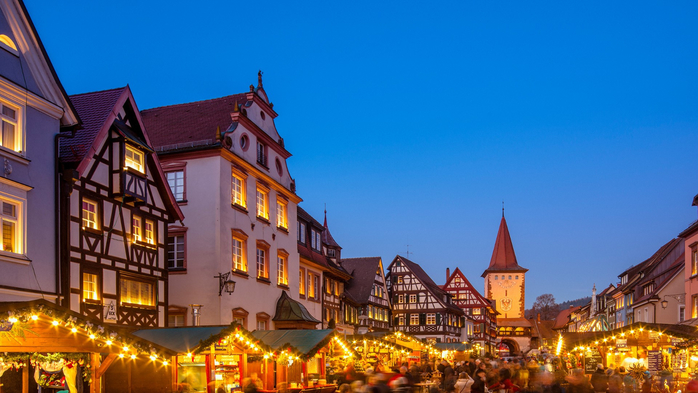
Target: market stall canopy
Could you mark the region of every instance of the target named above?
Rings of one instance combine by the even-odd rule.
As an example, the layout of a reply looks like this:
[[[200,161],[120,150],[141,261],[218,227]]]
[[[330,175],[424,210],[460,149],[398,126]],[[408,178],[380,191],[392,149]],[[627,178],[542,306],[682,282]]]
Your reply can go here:
[[[569,349],[578,345],[588,345],[597,341],[609,340],[613,337],[620,338],[624,335],[628,335],[637,334],[641,332],[657,332],[663,335],[689,340],[694,340],[698,339],[698,333],[693,326],[666,324],[638,323],[638,322],[627,326],[608,331],[584,332],[568,332],[562,333],[563,342],[566,348]]]
[[[286,291],[282,291],[282,293],[276,304],[276,312],[272,320],[274,321],[276,329],[295,329],[299,328],[306,329],[315,329],[316,325],[321,322],[314,318],[308,311],[303,304],[289,297]]]
[[[221,326],[206,326],[186,327],[146,329],[133,332],[133,335],[152,342],[169,349],[174,352],[180,354],[192,352],[199,347],[200,343],[213,338],[223,339],[235,331],[235,328],[230,325],[225,325]]]
[[[471,346],[469,344],[459,343],[437,343],[433,345],[437,349],[443,351],[464,351],[469,350]]]
[[[281,351],[289,349],[301,354],[306,357],[312,357],[332,340],[335,335],[333,329],[325,329],[323,330],[273,330],[255,331],[251,333],[252,336],[271,348],[276,351]]]

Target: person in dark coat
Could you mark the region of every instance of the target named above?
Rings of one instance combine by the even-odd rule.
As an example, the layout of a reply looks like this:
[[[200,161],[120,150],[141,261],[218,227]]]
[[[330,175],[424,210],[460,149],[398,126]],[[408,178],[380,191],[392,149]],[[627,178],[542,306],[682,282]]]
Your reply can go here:
[[[474,382],[471,387],[471,393],[487,393],[486,384],[486,374],[485,370],[479,368],[475,371],[474,378]]]
[[[596,371],[592,374],[591,379],[591,384],[595,393],[606,393],[608,388],[608,383],[609,379],[605,372],[602,364],[598,364]]]

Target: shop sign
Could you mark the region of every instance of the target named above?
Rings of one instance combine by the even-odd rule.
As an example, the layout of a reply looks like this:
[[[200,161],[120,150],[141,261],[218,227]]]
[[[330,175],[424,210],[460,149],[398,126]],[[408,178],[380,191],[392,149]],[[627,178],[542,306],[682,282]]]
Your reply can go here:
[[[649,334],[649,338],[652,340],[658,340],[660,339],[659,332],[655,331],[651,331]]]
[[[616,339],[616,347],[620,349],[623,348],[627,348],[627,339]]]
[[[683,341],[682,339],[678,338],[671,338],[671,343],[674,347],[675,346],[682,343]]]
[[[658,372],[661,370],[662,362],[662,354],[660,350],[649,350],[648,353],[648,371],[653,372]]]
[[[115,302],[114,300],[110,300],[104,307],[104,318],[103,318],[105,322],[116,322],[117,320],[116,310],[115,306]]]
[[[593,374],[596,370],[598,364],[603,364],[603,359],[601,355],[597,349],[593,349],[586,352],[584,356],[584,366],[585,374]]]

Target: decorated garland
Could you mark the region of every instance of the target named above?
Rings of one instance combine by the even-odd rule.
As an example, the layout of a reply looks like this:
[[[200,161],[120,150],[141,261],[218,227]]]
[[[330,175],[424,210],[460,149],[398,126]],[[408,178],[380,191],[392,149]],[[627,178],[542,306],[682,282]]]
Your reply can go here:
[[[14,371],[30,364],[36,366],[41,363],[54,363],[62,361],[69,363],[76,363],[82,367],[82,377],[84,382],[91,383],[92,374],[89,359],[89,354],[83,353],[57,353],[44,354],[36,353],[5,353],[0,356],[0,363],[4,363],[10,365]]]

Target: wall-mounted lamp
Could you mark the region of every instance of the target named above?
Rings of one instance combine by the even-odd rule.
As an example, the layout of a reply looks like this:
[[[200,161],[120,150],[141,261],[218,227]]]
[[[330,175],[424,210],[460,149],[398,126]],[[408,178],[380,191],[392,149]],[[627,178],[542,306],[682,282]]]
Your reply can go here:
[[[222,294],[223,290],[229,294],[233,293],[235,289],[236,282],[230,279],[231,272],[225,273],[220,273],[213,278],[219,278],[219,296],[223,295]]]
[[[664,295],[664,297],[661,303],[662,308],[665,309],[668,307],[668,301],[665,299],[668,297],[674,298],[675,299],[680,303],[684,302],[683,301],[684,294],[678,294],[674,295]]]

